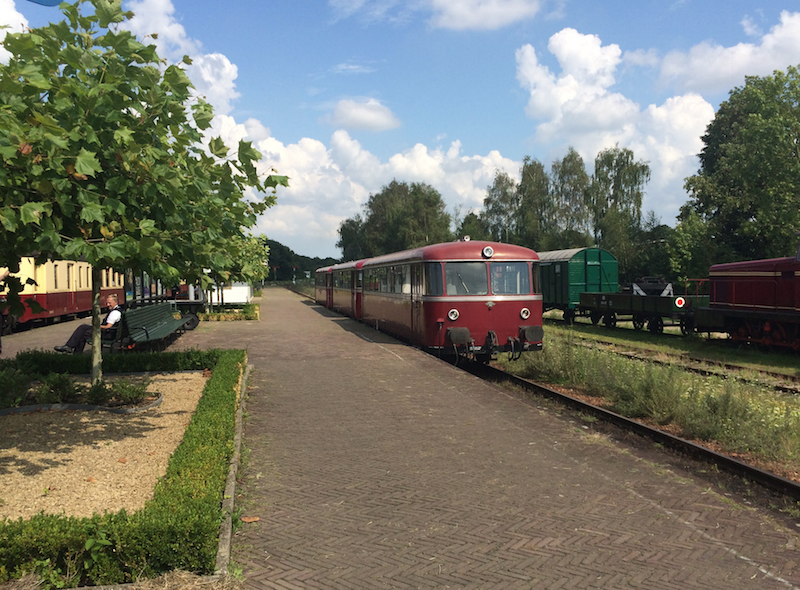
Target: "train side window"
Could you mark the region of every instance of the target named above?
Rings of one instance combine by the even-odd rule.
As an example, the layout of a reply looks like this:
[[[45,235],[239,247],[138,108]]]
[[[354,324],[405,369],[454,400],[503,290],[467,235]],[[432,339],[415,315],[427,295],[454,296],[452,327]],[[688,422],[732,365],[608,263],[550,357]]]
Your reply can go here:
[[[483,262],[457,262],[451,263],[445,263],[445,277],[448,295],[488,295],[488,287],[487,264]]]
[[[441,263],[437,262],[432,262],[430,263],[425,263],[425,294],[435,296],[440,296],[444,294],[442,267]]]
[[[54,289],[58,291],[58,265],[54,263],[53,267],[54,271]]]
[[[402,294],[411,294],[411,269],[410,265],[402,265]]]
[[[385,293],[390,291],[390,282],[389,269],[384,267],[378,269],[378,276],[380,283],[380,291]]]
[[[541,290],[540,273],[539,263],[534,262],[531,266],[533,282],[533,294],[541,294]]]
[[[530,270],[527,262],[493,262],[491,265],[491,285],[493,294],[502,295],[530,294]]]
[[[391,292],[398,293],[403,293],[403,266],[392,267],[392,287]]]

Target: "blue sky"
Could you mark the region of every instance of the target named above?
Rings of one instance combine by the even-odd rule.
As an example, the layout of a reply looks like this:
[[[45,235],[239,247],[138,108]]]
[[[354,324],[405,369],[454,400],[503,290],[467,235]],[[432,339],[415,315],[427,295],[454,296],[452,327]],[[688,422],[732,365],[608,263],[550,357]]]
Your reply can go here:
[[[548,168],[572,146],[584,157],[590,175],[597,152],[618,143],[650,163],[652,174],[644,204],[670,226],[686,198],[682,180],[696,171],[702,136],[720,102],[749,75],[763,75],[800,63],[800,1],[768,2],[679,0],[675,1],[569,0],[338,0],[303,2],[284,0],[127,0],[123,5],[136,14],[128,26],[141,37],[157,31],[160,56],[176,61],[186,53],[195,59],[189,74],[197,88],[216,108],[215,131],[231,143],[247,137],[264,153],[262,167],[290,176],[290,188],[279,190],[278,205],[267,212],[256,230],[307,256],[339,256],[336,231],[341,220],[360,212],[367,199],[392,180],[429,183],[443,195],[450,212],[477,210],[498,168],[517,178],[523,156],[538,158]],[[0,22],[18,30],[61,19],[60,11],[23,0],[0,0]]]

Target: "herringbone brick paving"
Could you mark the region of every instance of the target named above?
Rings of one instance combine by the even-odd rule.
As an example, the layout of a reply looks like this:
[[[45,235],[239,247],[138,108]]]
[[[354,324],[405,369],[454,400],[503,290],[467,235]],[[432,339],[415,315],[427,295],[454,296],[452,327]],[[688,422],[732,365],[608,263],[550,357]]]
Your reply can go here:
[[[245,345],[254,368],[244,438],[250,454],[241,477],[239,507],[260,521],[244,526],[234,537],[233,558],[252,589],[504,588],[513,589],[576,589],[797,588],[800,584],[798,535],[762,512],[726,498],[671,467],[642,458],[619,443],[559,418],[552,409],[531,405],[423,353],[281,290],[266,290],[261,322],[201,327],[179,339],[180,346]]]

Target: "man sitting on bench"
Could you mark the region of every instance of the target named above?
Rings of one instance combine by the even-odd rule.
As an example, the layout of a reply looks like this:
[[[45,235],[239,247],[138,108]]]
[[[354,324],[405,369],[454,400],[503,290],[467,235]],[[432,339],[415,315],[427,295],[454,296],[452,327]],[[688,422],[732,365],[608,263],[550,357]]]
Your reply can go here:
[[[59,352],[72,353],[81,353],[92,334],[92,324],[82,324],[76,328],[72,335],[64,346],[54,346],[55,350]],[[103,338],[113,339],[113,333],[111,330],[121,319],[122,315],[118,303],[118,297],[114,293],[107,296],[106,303],[109,310],[101,325],[101,334]]]

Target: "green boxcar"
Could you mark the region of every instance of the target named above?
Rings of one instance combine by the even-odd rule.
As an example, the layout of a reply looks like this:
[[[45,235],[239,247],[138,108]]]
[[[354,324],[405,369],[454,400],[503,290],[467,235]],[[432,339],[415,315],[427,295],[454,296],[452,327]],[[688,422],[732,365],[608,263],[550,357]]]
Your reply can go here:
[[[560,309],[565,311],[565,315],[574,316],[575,310],[580,304],[580,294],[585,292],[602,293],[606,292],[615,293],[619,291],[618,272],[618,263],[615,257],[608,251],[598,248],[587,247],[543,252],[538,252],[540,260],[540,270],[544,309]]]

